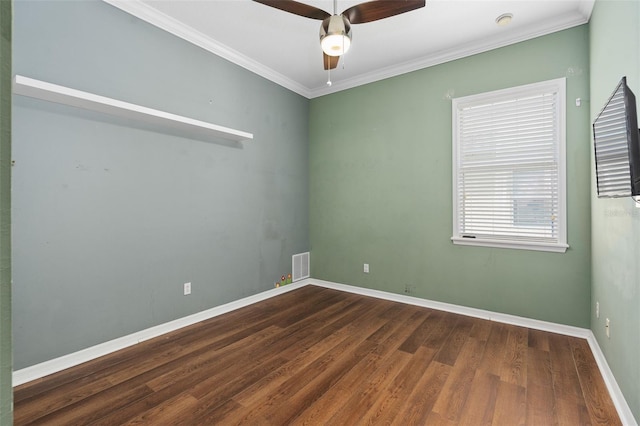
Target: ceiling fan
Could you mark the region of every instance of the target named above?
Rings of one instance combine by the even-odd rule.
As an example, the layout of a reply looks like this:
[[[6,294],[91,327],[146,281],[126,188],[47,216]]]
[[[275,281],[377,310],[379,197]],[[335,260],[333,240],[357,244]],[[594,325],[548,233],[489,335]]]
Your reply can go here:
[[[291,0],[253,0],[259,3],[301,16],[322,21],[320,29],[320,41],[323,52],[324,69],[329,70],[337,67],[339,57],[349,49],[351,42],[351,25],[370,22],[411,11],[425,6],[425,0],[375,0],[358,4],[343,11],[339,16],[336,12],[336,6],[337,0],[334,0],[334,14],[332,15],[325,11],[310,5]]]

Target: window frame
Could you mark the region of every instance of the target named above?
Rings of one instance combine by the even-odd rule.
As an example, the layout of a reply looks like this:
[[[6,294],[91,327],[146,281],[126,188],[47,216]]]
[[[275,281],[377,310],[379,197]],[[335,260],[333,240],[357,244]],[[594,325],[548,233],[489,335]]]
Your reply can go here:
[[[569,246],[567,242],[567,205],[566,180],[566,78],[560,78],[551,80],[488,92],[467,96],[452,99],[452,134],[453,186],[452,190],[453,200],[453,233],[451,239],[454,244],[459,245],[543,251],[564,253]],[[460,226],[462,215],[458,192],[460,156],[459,125],[459,111],[466,108],[522,98],[527,96],[557,93],[557,103],[556,107],[558,140],[556,148],[558,153],[557,165],[558,169],[558,187],[557,242],[549,242],[529,241],[522,239],[492,238],[483,236],[465,237],[460,233]]]

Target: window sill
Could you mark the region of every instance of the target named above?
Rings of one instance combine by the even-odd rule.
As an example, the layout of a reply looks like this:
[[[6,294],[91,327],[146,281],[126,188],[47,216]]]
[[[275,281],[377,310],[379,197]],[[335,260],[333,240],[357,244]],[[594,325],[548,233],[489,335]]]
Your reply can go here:
[[[532,242],[511,241],[473,238],[454,237],[451,238],[453,243],[457,245],[476,246],[498,248],[513,249],[540,251],[563,253],[566,252],[569,245],[563,243],[555,244],[538,243]]]

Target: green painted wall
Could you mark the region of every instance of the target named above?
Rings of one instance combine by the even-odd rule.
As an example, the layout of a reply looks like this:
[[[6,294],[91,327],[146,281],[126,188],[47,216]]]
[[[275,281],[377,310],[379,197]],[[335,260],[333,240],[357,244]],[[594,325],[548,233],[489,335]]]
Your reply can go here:
[[[310,118],[310,226],[312,277],[396,293],[409,293],[418,297],[582,327],[589,327],[590,285],[590,212],[588,27],[582,26],[572,29],[312,100]],[[570,247],[565,254],[456,246],[451,243],[452,223],[451,94],[457,97],[567,76],[567,134],[568,240]],[[371,273],[363,274],[363,263],[370,263]],[[575,98],[583,98],[583,107],[575,107]]]
[[[308,100],[269,81],[129,15],[101,1],[17,1],[14,6],[14,73],[254,133],[256,139],[236,145],[206,141],[130,121],[14,95],[13,102],[13,272],[14,363],[19,369],[272,288],[275,280],[291,269],[291,254],[308,251]],[[182,287],[184,282],[192,282],[192,295],[184,297]]]
[[[593,273],[591,319],[591,327],[625,397],[636,419],[640,420],[640,210],[630,198],[614,199],[600,199],[596,197],[595,178],[592,182],[592,231]],[[640,100],[640,1],[597,1],[590,22],[591,92],[591,119],[595,118],[613,91],[622,76],[626,75],[628,85]],[[610,338],[606,337],[604,324],[607,317],[611,322]],[[595,302],[600,302],[600,319],[595,316]]]
[[[11,322],[11,174],[11,75],[12,1],[0,1],[0,425],[10,425],[12,421],[12,353]]]
[[[15,364],[18,369],[270,288],[273,278],[290,269],[290,255],[311,248],[313,277],[339,282],[583,327],[591,325],[637,419],[640,415],[640,376],[636,355],[640,350],[639,242],[640,212],[629,200],[600,200],[594,197],[589,124],[622,74],[627,74],[631,87],[640,95],[639,2],[598,1],[591,24],[309,101],[100,2],[17,2],[14,30],[14,72],[254,132],[257,138],[238,147],[187,138],[43,102],[14,97],[14,279]],[[454,246],[451,242],[451,96],[461,96],[567,76],[568,225],[570,249],[564,254]],[[0,332],[0,424],[10,423],[11,307],[9,235],[9,128],[7,124],[11,2],[1,1],[2,117],[0,124],[0,252]],[[194,297],[181,296],[181,283],[194,282]],[[605,338],[601,319],[611,317],[612,339]],[[592,307],[599,299],[602,317],[596,320]],[[370,274],[361,273],[363,262],[372,265]],[[582,107],[574,107],[574,98],[583,99]]]

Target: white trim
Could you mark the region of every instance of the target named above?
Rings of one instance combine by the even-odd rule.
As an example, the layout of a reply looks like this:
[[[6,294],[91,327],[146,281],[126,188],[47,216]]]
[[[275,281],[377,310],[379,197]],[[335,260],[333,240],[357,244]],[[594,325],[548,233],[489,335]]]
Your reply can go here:
[[[310,90],[297,82],[221,43],[163,13],[139,0],[103,0],[104,2],[113,6],[182,39],[229,61],[267,79],[307,98],[311,97]]]
[[[516,241],[507,241],[488,239],[484,238],[480,239],[457,237],[451,237],[452,242],[457,245],[478,246],[485,247],[502,248],[528,250],[543,251],[563,253],[565,252],[569,246],[568,244],[547,244],[532,242],[526,242],[520,243]]]
[[[181,318],[103,343],[69,354],[22,369],[13,372],[13,386],[17,386],[97,358],[173,331],[235,310],[282,294],[306,286],[309,280],[303,280],[292,284],[269,290]]]
[[[595,4],[595,0],[583,0],[580,2],[579,9],[580,11],[588,22],[590,18]]]
[[[639,426],[636,421],[616,380],[592,331],[588,329],[549,322],[479,309],[424,299],[377,290],[314,279],[309,279],[310,284],[366,296],[435,309],[482,319],[529,328],[549,332],[586,339],[591,349],[608,391],[623,425],[628,426]]]
[[[452,101],[452,211],[453,217],[452,242],[457,245],[477,246],[544,251],[564,253],[568,247],[567,240],[566,144],[566,77],[538,82],[455,98]],[[465,143],[460,136],[461,125],[460,118],[462,111],[470,107],[489,105],[499,102],[514,100],[520,97],[534,96],[550,93],[556,94],[555,111],[558,117],[554,120],[557,131],[557,172],[558,180],[557,187],[558,213],[557,222],[558,233],[556,242],[549,241],[544,243],[519,239],[501,239],[481,236],[466,238],[462,235],[460,227],[463,209],[459,204],[460,199],[459,187],[460,169],[462,165],[461,150]]]
[[[194,324],[308,285],[313,285],[371,297],[445,311],[462,315],[554,333],[586,339],[591,349],[622,423],[627,426],[638,426],[592,331],[587,329],[468,307],[360,287],[310,278],[292,284],[270,290],[144,330],[70,354],[13,372],[13,386],[17,386],[94,359],[189,325]]]
[[[333,81],[332,87],[324,86],[310,89],[311,98],[322,96],[400,75],[449,62],[500,48],[588,23],[590,16],[570,19],[562,18],[557,21],[548,22],[544,28],[527,29],[513,34],[508,38],[500,37],[489,39],[484,39],[469,43],[457,50],[453,49],[402,63],[363,74],[341,81]]]
[[[633,414],[621,390],[618,385],[614,375],[610,368],[593,332],[589,329],[589,334],[587,340],[600,371],[620,418],[622,424],[626,426],[638,426]]]
[[[500,313],[469,307],[441,302],[383,291],[314,279],[309,280],[310,284],[366,296],[433,309],[508,324],[575,337],[584,338],[586,339],[591,331],[587,329],[523,317],[508,314]]]
[[[20,95],[98,112],[115,116],[132,119],[152,124],[170,127],[189,132],[193,131],[216,138],[220,138],[237,142],[253,139],[253,134],[246,132],[170,113],[75,89],[30,78],[20,75],[15,75],[13,83],[13,93]]]
[[[563,16],[547,21],[545,27],[527,28],[512,34],[507,39],[502,35],[469,43],[460,49],[437,53],[356,76],[352,78],[334,82],[331,87],[324,85],[312,88],[307,87],[219,42],[167,15],[139,0],[103,0],[104,2],[206,50],[307,98],[311,99],[429,67],[485,52],[588,23],[595,0],[584,0],[580,7],[581,17],[567,17]]]

